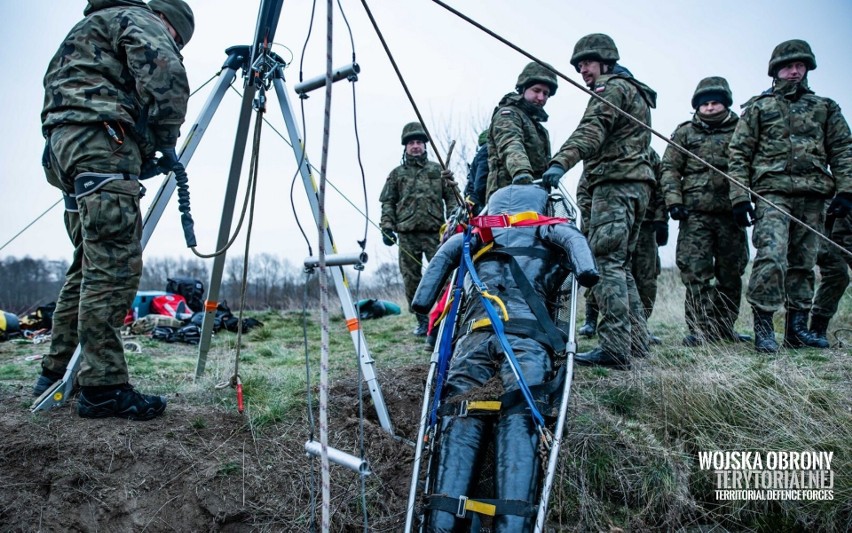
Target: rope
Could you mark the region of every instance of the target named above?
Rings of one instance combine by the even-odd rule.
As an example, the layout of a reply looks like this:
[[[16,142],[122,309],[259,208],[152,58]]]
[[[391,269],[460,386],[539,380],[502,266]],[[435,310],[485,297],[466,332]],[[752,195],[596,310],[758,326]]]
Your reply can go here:
[[[313,416],[312,405],[313,392],[311,386],[311,368],[309,356],[309,348],[307,328],[307,316],[308,288],[310,272],[306,270],[305,275],[305,281],[303,287],[302,327],[306,374],[306,393],[308,412],[309,426],[310,430],[309,435],[309,441],[313,441],[315,434],[315,421]],[[311,460],[309,497],[310,501],[311,531],[315,531],[316,521],[316,474],[314,466],[315,462]]]
[[[591,97],[605,104],[625,118],[640,126],[659,138],[685,155],[692,158],[726,178],[729,182],[742,189],[757,198],[814,234],[819,238],[837,248],[847,255],[852,256],[852,251],[846,249],[803,221],[785,211],[779,206],[755,192],[748,187],[692,152],[674,142],[669,138],[592,91],[575,81],[538,58],[440,0],[431,0],[435,3],[477,28],[523,55],[548,69],[561,78]]]
[[[407,96],[418,119],[424,130],[429,141],[432,145],[434,149],[436,158],[443,169],[449,169],[449,155],[448,155],[446,164],[438,152],[438,149],[428,129],[417,105],[414,99],[382,34],[370,9],[365,0],[360,0],[363,6],[394,70]],[[453,191],[458,205],[465,205],[463,198],[457,186],[453,184]]]
[[[358,243],[362,251],[365,251],[369,226],[369,205],[366,182],[366,176],[361,156],[361,146],[358,125],[356,87],[355,82],[351,83],[353,112],[353,127],[356,144],[356,156],[360,172],[364,203],[365,218],[363,238]],[[360,457],[363,461],[366,457],[365,446],[364,421],[363,376],[361,365],[362,343],[357,341],[356,357],[358,405],[358,438]],[[366,495],[366,475],[360,474],[360,491],[364,533],[369,533],[369,525]],[[360,311],[356,304],[360,301],[360,283],[362,269],[358,268],[355,283],[354,299],[356,303],[355,312],[355,319],[359,338],[361,334]],[[351,27],[346,16],[341,1],[337,0],[337,4],[349,35],[352,54],[352,63],[357,64],[354,39]]]
[[[328,452],[328,422],[329,316],[328,274],[326,263],[326,249],[325,228],[326,224],[325,205],[325,188],[330,132],[330,118],[332,83],[333,0],[327,0],[327,38],[325,99],[322,154],[321,156],[317,228],[319,241],[318,248],[321,321],[320,410],[320,433],[322,480],[322,514],[321,525],[323,533],[328,533],[330,526],[330,478]]]
[[[223,388],[229,386],[237,389],[238,412],[243,412],[242,395],[242,386],[239,371],[239,367],[241,352],[243,325],[243,319],[247,290],[248,264],[256,194],[260,143],[263,122],[261,118],[265,108],[259,107],[257,113],[258,118],[255,123],[252,146],[252,154],[250,160],[250,173],[247,194],[251,198],[249,213],[241,281],[240,300],[238,315],[237,335],[234,368],[233,374],[229,381],[218,385],[217,388]]]
[[[0,251],[1,251],[23,233],[33,225],[40,219],[60,203],[64,200],[61,198],[58,200],[39,215],[0,247]]]

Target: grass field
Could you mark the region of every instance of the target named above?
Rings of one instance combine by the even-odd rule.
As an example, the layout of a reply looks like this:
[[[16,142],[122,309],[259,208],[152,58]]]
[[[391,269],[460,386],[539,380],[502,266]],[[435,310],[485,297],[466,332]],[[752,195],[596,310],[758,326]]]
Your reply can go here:
[[[626,373],[585,367],[576,370],[565,443],[551,500],[550,524],[559,531],[848,531],[852,528],[852,364],[850,353],[852,319],[852,298],[848,289],[829,331],[837,331],[843,346],[832,336],[832,349],[781,350],[776,356],[757,355],[748,344],[727,344],[696,348],[682,348],[680,341],[685,332],[683,317],[683,289],[675,272],[666,269],[661,277],[657,306],[648,324],[664,342]],[[266,325],[243,336],[239,367],[245,394],[247,422],[254,432],[273,435],[295,421],[305,421],[308,395],[315,397],[319,376],[320,336],[318,311],[310,311],[305,329],[300,310],[250,312]],[[719,500],[714,493],[719,488],[714,471],[700,469],[698,453],[711,451],[794,452],[817,451],[832,452],[832,500]],[[215,335],[203,378],[193,379],[198,349],[190,345],[167,344],[139,336],[142,353],[128,355],[133,381],[142,390],[180,396],[186,403],[235,410],[235,394],[230,387],[216,388],[233,376],[236,334],[222,333]],[[382,376],[392,379],[398,369],[429,363],[429,352],[409,333],[415,320],[406,313],[362,323],[369,349]],[[24,358],[44,350],[44,346],[10,342],[0,347],[0,388],[29,387],[37,374],[37,363]],[[352,380],[357,373],[356,353],[339,312],[331,322],[330,380]],[[751,313],[745,309],[737,329],[751,334]],[[776,335],[783,331],[783,313],[776,316]],[[594,347],[595,340],[582,340],[580,351]],[[383,499],[379,484],[371,501]],[[422,390],[422,379],[410,385]],[[306,348],[310,369],[306,374]]]

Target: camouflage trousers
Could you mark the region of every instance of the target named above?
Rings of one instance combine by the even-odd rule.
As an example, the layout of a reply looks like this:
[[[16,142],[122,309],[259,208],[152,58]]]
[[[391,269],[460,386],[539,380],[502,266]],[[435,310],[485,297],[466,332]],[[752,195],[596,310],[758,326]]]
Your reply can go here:
[[[635,282],[646,320],[650,317],[653,311],[657,293],[657,279],[661,271],[661,267],[656,238],[656,233],[651,223],[642,223],[636,249],[631,260],[631,272]],[[594,310],[600,310],[590,289],[586,289],[586,298]]]
[[[749,303],[758,310],[771,313],[779,310],[783,306],[794,311],[810,311],[814,290],[814,279],[813,270],[818,252],[819,244],[817,236],[764,202],[757,201],[752,243],[757,248],[746,297]],[[764,193],[764,197],[791,215],[813,228],[823,228],[825,215],[824,200],[819,198],[797,197],[774,193]]]
[[[821,279],[813,301],[812,314],[830,318],[837,312],[839,302],[850,283],[849,269],[852,268],[852,257],[826,242],[820,241],[816,263],[819,268]],[[835,221],[831,236],[832,240],[852,252],[852,217],[848,217]]]
[[[631,263],[631,269],[646,320],[652,314],[657,294],[657,279],[661,271],[661,267],[655,230],[652,223],[642,223],[636,248]]]
[[[647,352],[648,336],[646,319],[632,271],[632,257],[636,250],[642,221],[651,195],[651,185],[644,182],[605,182],[594,187],[592,194],[592,207],[589,226],[589,243],[601,277],[599,283],[593,287],[592,293],[600,309],[600,321],[598,332],[601,348],[611,353],[621,355]]]
[[[439,247],[439,235],[437,230],[422,232],[398,232],[399,258],[399,266],[403,281],[406,298],[409,308],[422,277],[423,259],[431,260]]]
[[[687,220],[680,221],[676,255],[676,260],[686,292],[684,304],[686,320],[690,333],[713,338],[730,337],[739,314],[742,291],[742,278],[748,262],[747,234],[743,228],[738,227],[730,213],[710,213],[693,211]]]
[[[108,182],[96,191],[77,200],[78,211],[68,210],[64,214],[67,233],[74,247],[73,257],[58,299],[54,315],[51,348],[41,364],[48,370],[63,373],[79,343],[81,351],[81,360],[77,381],[80,386],[116,385],[128,382],[128,371],[119,329],[136,293],[142,269],[141,246],[141,220],[139,204],[140,183],[130,178]],[[49,137],[43,161],[47,180],[68,195],[74,192],[74,178],[82,172],[139,174],[141,163],[138,146],[131,138],[125,138],[122,144],[114,143],[101,125],[67,125],[54,128]]]

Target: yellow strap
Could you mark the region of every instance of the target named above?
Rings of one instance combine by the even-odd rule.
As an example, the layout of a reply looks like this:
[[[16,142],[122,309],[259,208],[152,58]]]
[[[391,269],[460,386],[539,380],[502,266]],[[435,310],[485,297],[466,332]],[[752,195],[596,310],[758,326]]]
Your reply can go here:
[[[473,262],[478,261],[479,257],[486,253],[492,249],[494,245],[494,242],[492,241],[478,250],[474,255],[472,258]]]
[[[491,326],[491,322],[490,318],[486,317],[475,321],[471,324],[470,329],[471,331],[482,328]]]
[[[509,215],[507,217],[509,225],[513,225],[521,221],[530,220],[539,220],[539,214],[534,211],[528,211],[515,214]]]
[[[480,400],[478,401],[467,401],[467,407],[468,411],[474,410],[491,411],[499,411],[501,407],[501,402],[492,400],[493,401]]]
[[[471,499],[467,499],[464,506],[465,510],[470,511],[489,516],[495,516],[496,512],[496,506],[494,505],[477,501]]]
[[[481,295],[486,298],[496,303],[499,307],[502,312],[503,316],[503,321],[509,321],[509,316],[507,310],[504,304],[500,298],[495,295],[492,295],[486,291],[481,291]]]

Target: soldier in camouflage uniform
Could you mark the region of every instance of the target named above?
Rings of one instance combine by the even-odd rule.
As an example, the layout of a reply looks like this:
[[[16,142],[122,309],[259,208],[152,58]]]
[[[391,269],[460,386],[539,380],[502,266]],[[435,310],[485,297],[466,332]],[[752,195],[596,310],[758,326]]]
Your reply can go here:
[[[689,334],[682,340],[685,346],[697,346],[709,341],[742,339],[733,329],[739,313],[743,276],[748,260],[747,236],[745,230],[736,224],[731,213],[732,206],[729,197],[730,187],[728,179],[670,145],[664,153],[662,182],[666,203],[672,218],[679,221],[676,261],[686,288],[685,313]],[[728,169],[728,146],[739,118],[731,109],[732,96],[727,80],[715,76],[702,79],[698,84],[691,101],[695,113],[692,120],[680,124],[672,135],[672,141],[724,172]]]
[[[816,69],[815,55],[806,41],[790,40],[779,44],[772,53],[768,73],[774,80],[772,89],[753,98],[747,103],[730,142],[729,175],[781,208],[783,213],[758,200],[754,208],[747,192],[739,187],[731,187],[730,195],[735,220],[742,228],[755,223],[752,241],[757,251],[746,296],[754,311],[755,347],[759,352],[774,353],[779,349],[774,337],[773,314],[783,305],[787,309],[784,345],[793,348],[807,346],[823,348],[829,344],[807,331],[807,319],[813,296],[813,270],[819,247],[818,236],[788,218],[787,213],[813,228],[823,229],[826,213],[823,201],[835,195],[828,209],[828,215],[843,219],[852,209],[852,135],[838,105],[832,99],[816,96],[808,87],[807,72]]]
[[[828,343],[828,326],[831,319],[837,311],[839,302],[843,296],[850,282],[849,268],[852,268],[852,256],[844,253],[836,247],[826,242],[820,242],[816,263],[819,268],[821,279],[814,298],[811,313],[809,331],[816,337]],[[849,216],[833,221],[830,235],[833,241],[848,250],[852,251],[852,221]],[[826,234],[829,230],[827,220]]]
[[[598,331],[600,345],[592,351],[578,354],[575,360],[580,364],[609,366],[619,369],[629,369],[631,356],[641,357],[647,353],[648,337],[646,320],[631,268],[632,257],[635,252],[642,222],[656,181],[650,158],[650,130],[641,125],[651,125],[650,109],[656,106],[656,93],[616,63],[619,58],[618,50],[610,37],[603,34],[591,34],[581,38],[575,46],[571,61],[588,86],[599,98],[591,98],[580,124],[552,159],[542,178],[543,184],[555,187],[566,171],[583,159],[592,201],[589,228],[589,239],[602,279],[593,291],[600,308],[601,319]],[[642,124],[637,124],[623,116],[601,100],[609,102],[637,119]]]
[[[661,176],[661,164],[659,156],[654,150],[650,149],[651,160],[657,180],[640,228],[636,250],[631,259],[631,270],[646,319],[652,314],[657,292],[657,279],[661,271],[661,267],[658,248],[667,245],[669,234],[668,219],[659,180]],[[588,337],[596,335],[599,310],[591,291],[587,291],[585,323],[578,329],[578,334]],[[591,212],[591,196],[588,191],[588,181],[584,172],[578,184],[577,198],[583,220],[588,222]],[[661,339],[649,332],[649,340],[651,344],[661,344]],[[587,229],[584,225],[584,230],[587,236]]]
[[[549,118],[544,108],[549,97],[554,95],[558,87],[556,75],[548,68],[538,63],[533,62],[526,65],[518,77],[516,84],[516,92],[507,94],[502,98],[492,114],[492,119],[488,132],[487,150],[489,170],[486,191],[486,200],[497,190],[510,184],[515,178],[519,184],[531,183],[534,179],[538,179],[547,167],[550,156],[550,142],[548,133],[542,124]]]
[[[139,394],[131,387],[119,329],[137,291],[142,268],[138,177],[144,172],[153,175],[153,168],[166,170],[176,161],[175,146],[185,116],[189,90],[179,48],[190,40],[194,27],[193,13],[183,0],[90,0],[84,11],[85,18],[72,28],[49,65],[44,79],[45,93],[42,122],[46,142],[43,164],[48,182],[60,189],[66,199],[65,224],[75,250],[54,314],[51,350],[42,363],[42,373],[33,390],[39,396],[62,376],[79,342],[82,361],[76,378],[81,390],[78,406],[79,416],[96,418],[114,416],[144,421],[165,411],[166,398]],[[156,150],[164,155],[154,162]]]
[[[429,139],[420,123],[412,122],[404,126],[401,139],[404,150],[402,164],[390,172],[380,196],[382,210],[380,226],[383,233],[383,242],[389,246],[399,243],[399,265],[409,308],[422,276],[422,257],[431,260],[439,246],[440,230],[446,219],[447,210],[456,204],[453,188],[454,184],[452,171],[441,169],[440,165],[427,159],[426,144]],[[428,329],[428,315],[417,313],[417,326],[413,333],[417,336],[426,336]]]

